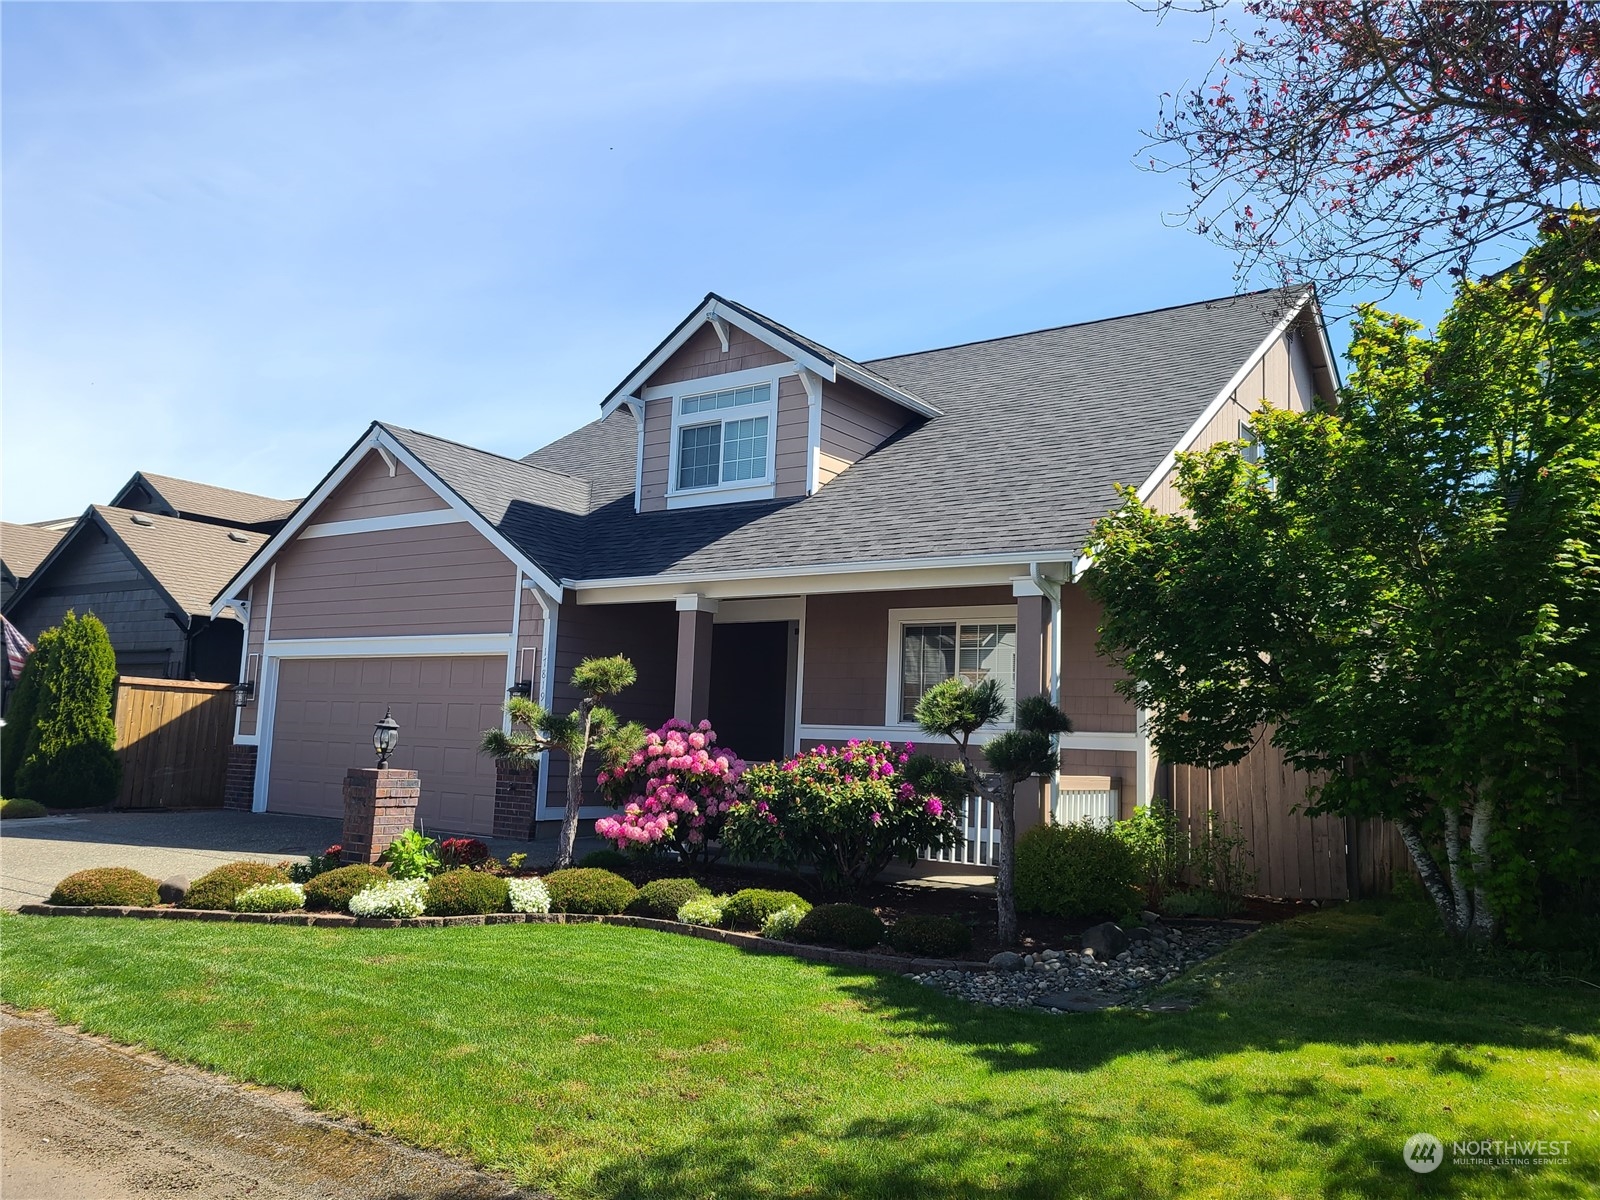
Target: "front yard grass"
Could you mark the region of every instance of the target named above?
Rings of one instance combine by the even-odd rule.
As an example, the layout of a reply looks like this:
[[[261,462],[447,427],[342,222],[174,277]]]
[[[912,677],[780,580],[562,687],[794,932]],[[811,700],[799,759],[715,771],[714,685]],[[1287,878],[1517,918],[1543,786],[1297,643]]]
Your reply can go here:
[[[47,1010],[88,1030],[243,1079],[301,1090],[312,1104],[420,1144],[468,1156],[563,1197],[1104,1197],[1587,1196],[1600,1192],[1600,991],[1579,983],[1544,986],[1476,968],[1456,969],[1434,936],[1403,925],[1386,906],[1349,906],[1263,930],[1165,991],[1205,996],[1193,1012],[1166,1014],[1120,1011],[1064,1016],[976,1009],[898,977],[747,954],[719,944],[640,930],[584,925],[361,930],[153,921],[4,917],[0,999],[20,1010]],[[1417,1131],[1451,1139],[1519,1137],[1570,1141],[1562,1162],[1524,1169],[1450,1165],[1421,1176],[1402,1165],[1401,1143]]]

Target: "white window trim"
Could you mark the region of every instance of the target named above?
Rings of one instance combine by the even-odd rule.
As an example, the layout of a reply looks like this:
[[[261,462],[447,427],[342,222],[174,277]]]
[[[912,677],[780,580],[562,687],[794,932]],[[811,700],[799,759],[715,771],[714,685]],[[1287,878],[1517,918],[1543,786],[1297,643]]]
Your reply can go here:
[[[668,508],[683,508],[771,498],[775,495],[779,396],[781,377],[796,372],[795,364],[788,363],[687,380],[645,389],[646,401],[665,400],[670,406],[669,457],[666,499]],[[763,478],[682,490],[678,485],[679,473],[680,434],[684,429],[765,415],[769,421],[765,473]],[[771,397],[764,403],[684,418],[679,409],[681,398],[734,389],[767,383]]]
[[[894,609],[889,610],[886,663],[885,728],[895,732],[898,741],[905,732],[920,730],[915,722],[902,720],[900,714],[900,685],[903,626],[910,624],[1004,622],[1016,624],[1018,620],[1018,607],[1013,605],[968,606]],[[990,730],[1004,730],[1014,728],[1010,719],[989,725]],[[1008,705],[1014,705],[1015,695],[1005,696]]]

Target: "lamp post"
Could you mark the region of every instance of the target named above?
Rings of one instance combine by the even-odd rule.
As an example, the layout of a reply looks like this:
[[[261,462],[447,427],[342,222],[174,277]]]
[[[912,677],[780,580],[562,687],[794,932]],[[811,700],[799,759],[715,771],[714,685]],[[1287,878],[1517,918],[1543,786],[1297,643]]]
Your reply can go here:
[[[377,765],[379,769],[387,768],[389,757],[397,745],[399,736],[399,725],[393,720],[391,708],[387,704],[384,718],[375,723],[373,742],[377,755]]]

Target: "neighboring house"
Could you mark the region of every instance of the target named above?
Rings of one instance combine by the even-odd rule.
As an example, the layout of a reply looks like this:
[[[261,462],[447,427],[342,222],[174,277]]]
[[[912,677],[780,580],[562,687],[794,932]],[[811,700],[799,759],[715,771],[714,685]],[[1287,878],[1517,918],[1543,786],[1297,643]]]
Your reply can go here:
[[[281,528],[299,501],[281,500],[147,472],[137,472],[111,500],[111,507],[120,508],[271,534]]]
[[[394,764],[422,773],[421,821],[430,829],[518,836],[561,813],[565,772],[558,755],[531,785],[477,754],[479,731],[500,722],[507,691],[522,689],[564,712],[576,703],[569,677],[583,656],[623,653],[636,663],[640,680],[614,704],[624,719],[711,718],[725,743],[751,760],[854,737],[923,742],[910,715],[921,691],[945,676],[996,677],[1016,696],[1055,695],[1075,726],[1062,740],[1062,773],[1031,799],[1021,822],[1123,812],[1152,795],[1157,767],[1136,714],[1115,691],[1116,671],[1095,652],[1097,608],[1078,582],[1090,525],[1115,504],[1117,482],[1170,509],[1175,453],[1241,436],[1241,422],[1262,403],[1301,409],[1335,393],[1336,371],[1313,294],[1272,291],[858,363],[735,303],[710,295],[605,398],[598,419],[520,461],[375,422],[215,602],[247,615],[243,675],[257,690],[239,718],[228,803],[259,810],[338,815],[345,768],[370,762],[371,725],[390,705],[402,729]]]
[[[61,523],[53,522],[43,525],[27,525],[0,522],[0,606],[4,606],[18,587],[30,577],[63,536],[70,523],[58,528]]]
[[[5,603],[4,612],[29,640],[36,641],[40,632],[59,623],[67,610],[95,614],[106,624],[122,675],[236,682],[244,631],[236,613],[225,606],[213,613],[211,601],[217,590],[267,541],[266,533],[97,504],[88,508]]]

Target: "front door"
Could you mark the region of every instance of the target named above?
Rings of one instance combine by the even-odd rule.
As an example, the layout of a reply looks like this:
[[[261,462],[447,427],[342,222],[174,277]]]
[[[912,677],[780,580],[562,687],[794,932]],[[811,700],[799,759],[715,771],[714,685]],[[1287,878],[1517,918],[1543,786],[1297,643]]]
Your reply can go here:
[[[747,762],[778,760],[788,755],[786,719],[792,691],[790,678],[791,648],[797,636],[795,621],[718,623],[713,628],[708,716],[718,736],[718,745],[732,749]]]

